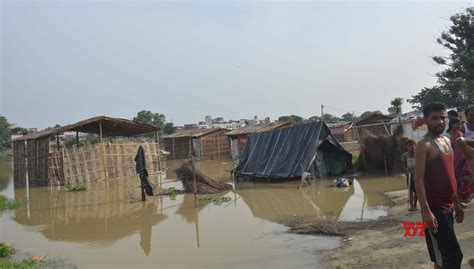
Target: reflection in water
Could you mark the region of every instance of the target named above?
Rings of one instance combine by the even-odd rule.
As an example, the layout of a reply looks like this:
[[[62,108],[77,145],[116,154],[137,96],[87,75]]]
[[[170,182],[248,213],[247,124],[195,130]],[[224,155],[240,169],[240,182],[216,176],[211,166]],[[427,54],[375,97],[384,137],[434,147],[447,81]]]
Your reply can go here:
[[[47,238],[53,240],[81,243],[93,245],[110,245],[115,241],[135,233],[139,231],[141,239],[140,244],[147,256],[150,252],[151,240],[151,227],[164,220],[167,216],[156,213],[160,199],[150,199],[144,203],[130,203],[127,192],[117,184],[107,184],[103,183],[91,184],[88,191],[73,193],[65,192],[56,188],[52,190],[46,187],[38,188],[32,188],[29,199],[30,206],[29,210],[16,209],[13,219],[20,224],[33,227]],[[15,199],[24,200],[27,188],[15,189]]]
[[[315,250],[337,247],[338,239],[323,237],[304,237],[285,233],[286,227],[275,223],[278,219],[291,215],[338,219],[355,219],[376,217],[384,213],[389,201],[382,192],[405,188],[405,181],[400,178],[374,178],[360,179],[350,188],[342,189],[332,188],[329,180],[314,180],[311,186],[298,190],[299,181],[266,184],[262,183],[238,183],[236,193],[221,194],[233,198],[230,203],[215,205],[208,199],[199,200],[199,207],[194,207],[194,196],[189,194],[172,197],[149,197],[146,202],[130,203],[130,196],[139,197],[138,178],[126,180],[94,183],[89,185],[86,192],[68,193],[58,188],[39,187],[30,189],[28,205],[0,216],[1,229],[0,240],[13,243],[19,248],[36,253],[40,250],[50,254],[68,258],[80,268],[138,267],[145,268],[163,267],[168,268],[290,268],[316,268],[318,263],[313,255]],[[217,162],[201,162],[201,170],[217,179],[229,180],[231,163]],[[26,188],[11,188],[16,199],[25,200],[27,195]],[[168,163],[168,178],[173,178],[173,164]],[[180,253],[185,259],[176,258],[175,253]]]
[[[6,159],[6,157],[0,154],[0,191],[2,191],[6,190],[10,182],[12,174],[12,164],[10,160]]]

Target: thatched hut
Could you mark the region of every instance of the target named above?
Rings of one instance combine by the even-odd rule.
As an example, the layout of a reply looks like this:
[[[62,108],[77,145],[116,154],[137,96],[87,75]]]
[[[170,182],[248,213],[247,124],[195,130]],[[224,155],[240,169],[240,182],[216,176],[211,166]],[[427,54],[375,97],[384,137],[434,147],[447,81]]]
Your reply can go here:
[[[230,155],[230,146],[226,134],[229,130],[218,128],[216,129],[192,129],[182,130],[172,134],[163,137],[165,146],[165,150],[169,152],[167,159],[175,160],[184,159],[188,159],[192,156],[198,159],[202,160],[225,159],[229,159]]]
[[[100,180],[121,178],[135,175],[134,164],[134,158],[139,145],[144,146],[147,157],[148,168],[151,175],[160,173],[160,151],[158,139],[158,128],[152,125],[135,123],[129,120],[99,116],[65,126],[49,129],[36,133],[31,133],[12,140],[14,159],[14,180],[24,180],[28,177],[30,185],[63,184],[74,184],[90,182]],[[155,133],[155,140],[146,143],[130,142],[132,141],[113,142],[105,140],[106,137],[129,137],[144,133]],[[60,141],[59,136],[65,132],[76,132],[77,144],[70,148],[66,148]],[[98,144],[79,145],[79,133],[98,134],[99,140]]]
[[[361,119],[356,122],[353,127],[351,132],[355,132],[357,137],[360,143],[365,137],[372,136],[387,136],[391,135],[390,130],[390,122],[393,118],[393,116],[385,115],[379,113],[375,113]]]
[[[340,122],[336,122],[326,123],[329,128],[334,136],[338,141],[339,142],[343,142],[356,141],[357,139],[356,133],[352,131],[353,126],[353,122],[342,121]]]
[[[226,135],[229,137],[231,150],[231,155],[232,159],[237,159],[241,155],[245,148],[248,140],[249,135],[252,134],[276,129],[290,126],[294,123],[291,122],[283,122],[279,123],[269,123],[253,125],[249,125],[229,132]]]

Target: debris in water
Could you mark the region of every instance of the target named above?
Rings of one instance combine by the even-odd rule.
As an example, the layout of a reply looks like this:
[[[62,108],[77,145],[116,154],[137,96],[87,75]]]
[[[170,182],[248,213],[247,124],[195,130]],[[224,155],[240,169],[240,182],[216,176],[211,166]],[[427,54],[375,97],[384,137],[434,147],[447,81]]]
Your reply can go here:
[[[216,181],[205,175],[199,171],[195,169],[194,173],[196,180],[196,194],[213,194],[232,189],[232,186],[226,183]],[[175,170],[178,179],[182,181],[184,189],[186,193],[193,193],[194,186],[193,185],[193,168],[191,162],[186,162],[182,164],[183,165]]]

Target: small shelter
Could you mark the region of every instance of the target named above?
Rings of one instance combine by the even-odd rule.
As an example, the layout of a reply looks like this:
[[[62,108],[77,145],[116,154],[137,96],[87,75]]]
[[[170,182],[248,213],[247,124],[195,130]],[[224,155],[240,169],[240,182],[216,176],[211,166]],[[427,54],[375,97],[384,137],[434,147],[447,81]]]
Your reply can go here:
[[[391,135],[390,130],[390,125],[391,125],[390,121],[394,118],[393,116],[385,115],[379,113],[375,113],[361,119],[356,122],[346,133],[347,136],[356,137],[359,142],[363,141],[365,137],[370,136],[387,136]]]
[[[284,128],[253,134],[249,136],[247,145],[241,157],[239,165],[234,171],[238,175],[266,178],[291,178],[300,177],[303,172],[310,172],[312,176],[323,177],[330,175],[337,175],[353,169],[352,164],[352,155],[342,147],[324,122],[319,121],[315,122],[306,123]]]
[[[357,139],[355,132],[352,132],[351,129],[353,126],[353,122],[341,121],[340,122],[336,122],[326,123],[329,128],[331,132],[339,142],[343,142],[356,141]]]
[[[166,158],[173,160],[188,159],[192,156],[198,159],[202,160],[225,159],[229,159],[230,155],[230,146],[226,134],[229,130],[218,128],[216,129],[190,129],[177,131],[177,132],[163,137],[164,141],[165,149],[170,154]]]
[[[231,155],[232,159],[238,159],[244,150],[248,141],[248,137],[250,134],[262,132],[276,129],[290,126],[294,123],[290,122],[279,122],[275,123],[266,123],[254,125],[248,125],[231,131],[226,134],[229,137],[231,150]]]
[[[145,148],[150,174],[159,174],[161,169],[160,158],[160,151],[158,137],[158,128],[152,125],[136,123],[130,120],[99,116],[61,127],[48,129],[37,133],[31,133],[12,140],[14,159],[14,180],[24,180],[28,177],[30,185],[40,185],[53,184],[63,185],[76,184],[108,179],[114,179],[135,176],[134,159],[137,149],[141,145]],[[103,137],[128,137],[144,133],[154,133],[155,137],[153,141],[142,143],[128,141],[116,142],[106,141]],[[71,148],[67,148],[62,145],[59,138],[60,134],[71,131],[76,132],[77,144]],[[79,142],[79,132],[99,135],[99,143],[81,146]]]

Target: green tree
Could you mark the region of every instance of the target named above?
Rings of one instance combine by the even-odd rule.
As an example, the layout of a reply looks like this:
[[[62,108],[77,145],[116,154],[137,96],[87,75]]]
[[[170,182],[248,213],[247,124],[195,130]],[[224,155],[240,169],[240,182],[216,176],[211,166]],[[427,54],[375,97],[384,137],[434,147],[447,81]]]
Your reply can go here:
[[[339,120],[340,119],[336,116],[331,114],[324,114],[322,117],[323,121],[328,122],[334,122]]]
[[[442,101],[449,107],[454,107],[461,108],[470,104],[474,98],[474,9],[466,9],[465,12],[457,13],[450,18],[451,26],[448,31],[444,31],[437,40],[438,43],[449,51],[449,55],[445,56],[436,56],[432,57],[434,62],[447,68],[436,74],[437,80],[437,85],[430,88],[425,87],[417,94],[407,101],[416,109],[420,109],[428,103],[435,101]]]
[[[367,111],[362,113],[358,119],[358,120],[363,119],[374,114],[383,114],[382,112],[377,110],[378,111]]]
[[[297,122],[302,122],[303,120],[304,119],[300,116],[295,115],[291,115],[289,116],[283,116],[279,117],[278,121],[281,122],[287,122],[291,121],[295,122],[299,123]]]
[[[357,118],[354,113],[348,113],[350,112],[346,113],[341,116],[341,120],[349,122],[354,121],[358,120],[357,119]]]
[[[6,147],[8,147],[8,143],[6,141],[10,140],[11,138],[10,127],[9,129],[10,125],[8,122],[7,118],[1,115],[0,116],[0,151],[1,151]]]
[[[398,97],[391,101],[391,107],[388,108],[388,112],[392,114],[400,115],[402,113],[402,109],[403,99],[404,98]]]
[[[171,134],[176,132],[176,128],[173,123],[169,122],[171,123],[166,123],[163,128],[163,133],[166,135]]]
[[[16,127],[16,128],[11,129],[11,134],[14,135],[21,135],[27,132],[27,129],[25,128],[20,127]]]
[[[137,123],[150,124],[154,126],[158,127],[162,129],[165,125],[166,119],[165,115],[157,113],[154,113],[150,111],[143,110],[143,111],[138,112],[136,117],[133,118],[133,121]]]
[[[309,117],[308,120],[309,121],[320,121],[321,119],[321,117],[319,116],[311,116],[313,117]]]

